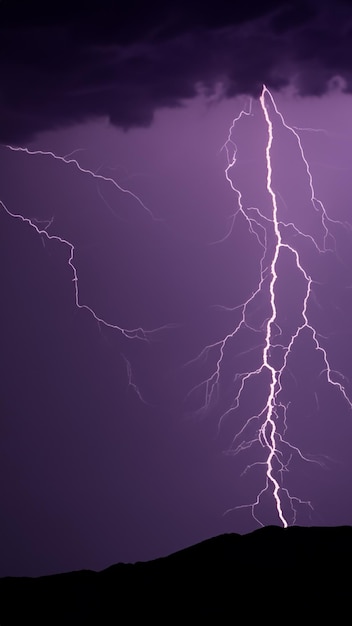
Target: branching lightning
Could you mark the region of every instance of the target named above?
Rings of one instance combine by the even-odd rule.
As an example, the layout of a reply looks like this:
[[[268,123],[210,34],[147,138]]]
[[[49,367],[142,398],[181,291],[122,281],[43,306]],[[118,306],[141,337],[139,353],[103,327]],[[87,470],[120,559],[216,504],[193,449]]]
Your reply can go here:
[[[257,413],[247,416],[243,426],[238,429],[232,441],[230,452],[235,455],[259,445],[263,454],[259,460],[245,466],[244,473],[259,465],[263,470],[263,485],[252,502],[238,505],[227,511],[248,508],[257,524],[263,525],[260,514],[263,497],[271,497],[278,520],[284,528],[295,523],[299,504],[313,509],[312,503],[292,494],[286,486],[285,479],[292,460],[297,457],[304,462],[321,464],[320,460],[303,453],[287,436],[290,402],[284,399],[285,377],[295,345],[304,332],[321,361],[321,372],[329,385],[335,388],[351,411],[352,403],[343,374],[332,368],[323,339],[312,322],[309,308],[314,294],[313,287],[317,282],[308,270],[298,244],[305,240],[320,255],[335,253],[336,247],[332,226],[346,226],[329,216],[323,204],[317,197],[309,164],[305,154],[300,136],[302,130],[313,131],[317,129],[301,129],[287,124],[268,88],[264,85],[258,102],[266,131],[266,143],[263,156],[266,174],[265,188],[270,209],[269,214],[260,208],[245,205],[241,190],[233,183],[233,174],[237,161],[237,146],[233,138],[239,121],[252,115],[252,103],[233,120],[223,150],[226,155],[225,178],[236,198],[236,207],[228,232],[217,244],[230,238],[239,214],[246,222],[250,233],[261,251],[257,286],[246,300],[233,308],[219,307],[238,314],[239,320],[231,331],[217,341],[206,346],[192,362],[216,354],[215,365],[209,376],[190,391],[204,390],[203,410],[209,409],[218,399],[226,354],[231,350],[231,342],[244,330],[254,333],[259,340],[254,348],[260,355],[259,363],[252,369],[235,375],[231,405],[220,416],[219,429],[228,417],[242,406],[244,394],[249,385],[258,381],[265,384],[265,399]],[[303,165],[310,192],[310,205],[319,224],[319,232],[315,233],[298,226],[294,218],[289,220],[283,217],[280,205],[284,200],[276,188],[274,180],[273,145],[275,141],[276,123],[289,132],[295,143]],[[75,246],[70,240],[52,232],[54,218],[43,220],[27,217],[12,210],[0,199],[1,205],[8,216],[30,226],[43,242],[55,240],[67,248],[69,265],[74,285],[74,302],[77,309],[86,309],[97,323],[120,333],[128,339],[149,340],[157,332],[176,325],[170,324],[149,331],[141,327],[126,329],[102,317],[90,306],[81,302],[78,271],[75,262]],[[283,255],[289,255],[294,264],[296,275],[304,286],[300,302],[300,318],[293,330],[285,334],[278,310],[278,283],[281,274],[280,261]],[[42,157],[56,160],[76,169],[79,175],[89,176],[102,183],[114,186],[117,191],[131,196],[153,221],[159,221],[137,195],[119,185],[115,179],[82,167],[77,159],[73,157],[77,150],[65,156],[59,156],[52,152],[7,145],[9,151],[25,153],[30,158]],[[258,328],[251,320],[250,311],[262,297],[266,300],[269,313]],[[130,361],[123,355],[126,366],[128,383],[142,403],[147,403],[135,382]],[[98,193],[107,206],[111,210],[98,188]],[[256,429],[255,436],[251,434],[254,425]]]
[[[68,264],[72,273],[72,281],[74,285],[74,299],[75,305],[78,309],[87,311],[97,323],[99,327],[104,326],[120,333],[127,339],[137,339],[149,342],[159,331],[175,327],[175,324],[169,324],[153,329],[147,330],[141,327],[133,328],[125,328],[101,316],[89,305],[81,301],[80,295],[78,271],[75,262],[75,246],[71,241],[57,234],[50,234],[54,221],[54,216],[47,220],[40,220],[34,217],[30,218],[12,210],[0,199],[0,204],[9,217],[18,220],[32,228],[41,237],[44,246],[46,241],[57,241],[68,249]],[[152,220],[159,221],[137,195],[131,191],[121,186],[112,178],[82,167],[76,158],[71,157],[79,150],[74,151],[67,156],[60,156],[51,151],[31,150],[26,147],[20,147],[8,145],[6,147],[10,151],[25,153],[31,158],[43,157],[64,163],[68,167],[73,167],[78,170],[78,174],[94,178],[98,182],[102,182],[109,185],[113,185],[118,192],[128,195],[133,198]],[[142,402],[146,403],[137,385],[133,379],[131,364],[123,354],[127,369],[128,382]]]
[[[320,255],[334,252],[336,242],[329,227],[333,225],[346,226],[329,217],[322,202],[317,198],[309,165],[302,146],[298,128],[289,126],[285,121],[267,87],[263,86],[259,101],[261,113],[265,122],[267,139],[265,149],[266,191],[270,201],[270,216],[255,207],[245,207],[241,190],[235,187],[231,177],[237,158],[237,146],[232,138],[237,124],[242,117],[252,115],[252,104],[248,110],[243,109],[233,121],[223,148],[227,156],[226,179],[237,198],[237,208],[233,216],[230,229],[221,241],[229,238],[233,230],[235,220],[239,214],[246,220],[250,232],[256,239],[262,250],[258,286],[246,301],[232,309],[222,308],[239,313],[240,319],[234,329],[218,341],[206,346],[193,362],[206,358],[213,352],[217,354],[215,366],[209,377],[194,387],[191,392],[204,389],[204,403],[201,410],[207,410],[219,398],[219,388],[224,366],[225,354],[230,348],[231,341],[244,329],[257,333],[260,338],[260,360],[257,368],[235,375],[233,400],[230,407],[220,416],[219,429],[227,416],[241,406],[244,391],[250,382],[266,381],[267,389],[263,406],[259,412],[247,418],[244,425],[234,436],[230,451],[234,456],[259,444],[264,452],[264,459],[247,465],[243,474],[255,466],[262,466],[264,470],[263,486],[253,502],[228,509],[227,513],[236,509],[249,508],[255,521],[261,525],[260,508],[264,495],[272,497],[279,522],[284,528],[295,523],[297,516],[297,507],[300,503],[313,509],[311,501],[302,501],[285,487],[284,474],[289,471],[291,460],[297,456],[303,461],[322,464],[320,460],[304,455],[299,448],[288,441],[287,434],[289,402],[283,400],[284,376],[295,345],[304,332],[320,357],[322,365],[320,374],[325,374],[328,385],[335,386],[351,410],[352,404],[345,385],[345,377],[331,367],[326,349],[322,346],[322,338],[309,318],[309,305],[313,295],[312,288],[315,282],[305,266],[297,244],[292,244],[291,239],[298,242],[307,239]],[[295,225],[294,220],[287,222],[281,218],[279,204],[279,192],[275,190],[273,179],[274,166],[272,157],[275,128],[274,120],[293,136],[307,177],[310,191],[310,203],[319,221],[319,235],[314,236]],[[305,286],[300,308],[300,320],[287,340],[283,340],[283,328],[279,318],[277,284],[281,271],[279,261],[283,254],[290,255],[295,264],[295,272]],[[265,297],[269,307],[269,314],[259,329],[251,324],[249,311],[259,296]],[[256,423],[257,425],[255,436],[249,434]]]

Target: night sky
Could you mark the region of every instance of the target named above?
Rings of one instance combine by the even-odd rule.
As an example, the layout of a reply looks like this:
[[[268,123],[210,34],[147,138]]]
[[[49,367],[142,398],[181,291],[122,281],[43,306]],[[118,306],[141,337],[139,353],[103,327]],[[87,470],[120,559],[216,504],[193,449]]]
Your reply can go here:
[[[258,527],[250,506],[265,486],[265,447],[258,440],[259,419],[244,423],[263,409],[268,392],[268,372],[249,379],[236,410],[232,410],[244,373],[260,368],[270,310],[268,265],[274,254],[272,207],[267,187],[266,151],[269,130],[259,99],[264,83],[273,95],[277,107],[296,134],[284,126],[268,96],[266,101],[273,125],[272,176],[285,241],[294,248],[313,283],[306,313],[332,369],[330,385],[323,359],[307,327],[299,335],[281,378],[282,388],[275,424],[290,448],[279,439],[275,467],[289,524],[333,526],[352,523],[351,481],[352,477],[352,380],[352,227],[351,207],[352,189],[352,8],[349,2],[266,2],[260,10],[254,3],[152,3],[102,1],[98,4],[21,2],[0,2],[0,135],[1,305],[0,486],[0,576],[42,575],[78,569],[101,569],[119,561],[131,562],[159,557],[223,532],[247,533]],[[288,248],[280,252],[276,285],[277,322],[272,328],[274,343],[287,345],[301,323],[306,283]],[[261,524],[280,524],[270,484],[254,513]],[[245,327],[223,344],[240,322],[244,304],[259,287],[261,258],[265,277],[263,289],[248,307]],[[239,198],[248,215],[262,215],[254,231],[239,208]],[[223,345],[223,358],[217,386],[209,393]],[[279,346],[269,354],[276,368],[282,357]],[[311,202],[310,171],[317,199]],[[297,514],[294,520],[287,496],[288,491]],[[310,170],[301,157],[298,136]],[[230,133],[231,124],[244,111]]]

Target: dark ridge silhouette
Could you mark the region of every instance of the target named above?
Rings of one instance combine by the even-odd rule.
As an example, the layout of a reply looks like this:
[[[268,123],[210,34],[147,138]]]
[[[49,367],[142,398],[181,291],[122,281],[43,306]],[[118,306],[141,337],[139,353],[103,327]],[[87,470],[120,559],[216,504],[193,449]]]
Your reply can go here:
[[[153,622],[160,624],[189,623],[189,619],[203,620],[207,623],[218,624],[220,619],[229,618],[232,624],[246,623],[251,625],[256,617],[262,623],[285,623],[316,624],[318,618],[332,624],[347,623],[350,610],[351,589],[349,568],[352,561],[352,527],[291,527],[287,529],[270,526],[246,535],[228,534],[219,536],[154,561],[131,564],[116,564],[100,572],[81,571],[35,578],[0,578],[0,625],[45,624],[125,624]]]

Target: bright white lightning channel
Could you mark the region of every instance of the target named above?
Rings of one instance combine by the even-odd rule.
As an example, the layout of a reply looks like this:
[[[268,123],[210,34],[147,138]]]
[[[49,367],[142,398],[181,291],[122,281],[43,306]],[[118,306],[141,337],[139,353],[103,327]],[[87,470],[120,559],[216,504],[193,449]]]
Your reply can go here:
[[[279,522],[286,527],[296,522],[298,504],[303,504],[313,509],[311,502],[302,500],[289,492],[283,481],[284,473],[288,471],[292,458],[298,455],[301,460],[321,464],[319,460],[303,455],[299,448],[289,442],[286,437],[289,402],[284,403],[281,398],[284,387],[283,379],[293,348],[303,331],[309,334],[314,350],[320,355],[322,366],[320,374],[324,374],[328,383],[336,388],[351,410],[352,403],[344,383],[346,377],[331,368],[326,349],[322,346],[318,332],[309,319],[308,307],[312,294],[313,278],[305,268],[299,250],[285,239],[287,228],[294,232],[297,241],[307,238],[320,255],[334,250],[328,246],[328,240],[336,241],[329,229],[330,224],[346,225],[330,218],[322,202],[317,198],[309,165],[303,149],[298,128],[289,126],[278,109],[272,94],[264,85],[259,100],[266,128],[267,137],[264,156],[266,169],[266,191],[270,200],[270,217],[266,216],[256,207],[245,207],[241,190],[235,187],[231,178],[231,170],[235,167],[237,158],[237,147],[233,137],[237,123],[245,116],[252,116],[252,104],[247,110],[243,109],[233,121],[223,148],[227,156],[226,179],[237,198],[237,207],[229,231],[221,241],[228,239],[233,230],[235,219],[240,214],[245,218],[250,232],[256,239],[262,250],[259,279],[257,287],[246,301],[230,310],[240,313],[240,319],[235,328],[220,340],[206,346],[198,356],[189,363],[204,359],[212,352],[217,353],[216,364],[210,376],[194,387],[191,392],[204,388],[204,402],[202,410],[207,410],[217,400],[226,351],[230,350],[229,345],[241,330],[246,329],[261,334],[264,338],[262,346],[260,363],[257,368],[236,375],[234,397],[230,407],[220,416],[219,429],[226,417],[240,407],[244,390],[249,382],[264,376],[268,379],[265,401],[259,413],[250,416],[233,438],[231,452],[234,456],[259,443],[264,452],[265,460],[252,463],[245,468],[243,474],[255,466],[264,467],[264,482],[254,501],[228,509],[225,514],[236,509],[249,508],[256,523],[264,525],[260,518],[260,507],[264,494],[271,495]],[[299,228],[292,222],[283,221],[279,215],[278,199],[273,182],[272,146],[275,138],[274,115],[287,132],[291,133],[295,141],[307,176],[310,192],[310,203],[318,217],[322,235],[322,241]],[[277,282],[281,271],[278,263],[283,251],[292,257],[297,273],[305,287],[300,310],[301,321],[297,324],[288,341],[279,343],[277,337],[283,334],[279,324],[277,304]],[[270,312],[260,329],[253,327],[249,320],[249,308],[262,293],[266,297]],[[281,351],[281,363],[279,367],[274,362],[272,355],[274,348]],[[249,437],[247,433],[255,422],[257,427],[255,437]]]

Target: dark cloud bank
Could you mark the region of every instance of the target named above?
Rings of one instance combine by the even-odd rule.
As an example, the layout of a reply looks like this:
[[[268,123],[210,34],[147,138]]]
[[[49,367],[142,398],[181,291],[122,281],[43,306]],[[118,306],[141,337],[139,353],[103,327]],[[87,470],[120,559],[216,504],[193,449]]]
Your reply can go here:
[[[50,3],[3,1],[0,5],[0,69],[1,81],[0,104],[0,141],[27,141],[39,132],[67,126],[99,117],[108,117],[112,124],[126,129],[150,124],[157,108],[180,106],[184,100],[220,84],[222,95],[250,94],[257,95],[263,83],[276,90],[292,84],[301,95],[322,95],[338,79],[345,90],[352,91],[352,9],[349,2],[338,0],[334,2],[267,2],[263,4],[218,1],[207,7],[199,2],[170,4],[156,1],[149,3],[129,2],[127,7],[113,1],[94,4],[75,2],[71,7],[63,2]]]

